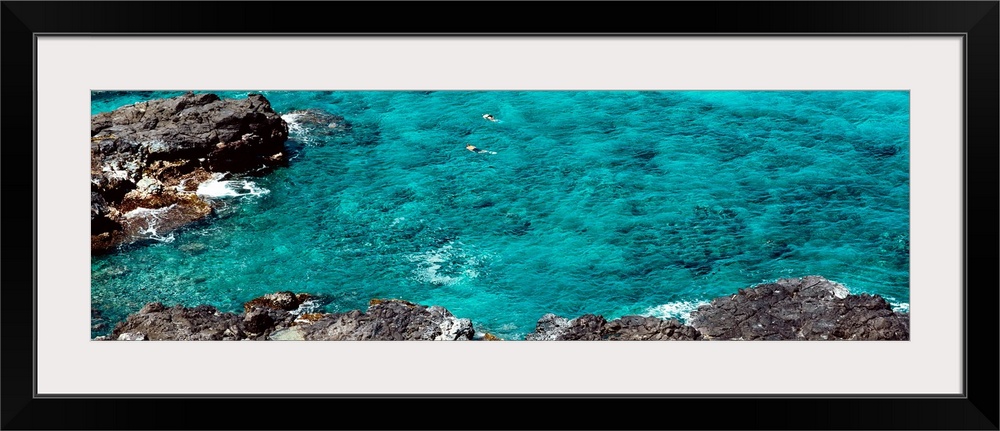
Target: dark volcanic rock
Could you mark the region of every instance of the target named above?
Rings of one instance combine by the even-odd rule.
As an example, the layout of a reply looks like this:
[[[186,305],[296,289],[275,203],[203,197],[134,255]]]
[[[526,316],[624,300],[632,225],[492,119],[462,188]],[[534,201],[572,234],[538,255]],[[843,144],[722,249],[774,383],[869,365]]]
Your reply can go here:
[[[470,320],[457,318],[440,306],[424,306],[398,300],[373,300],[366,313],[356,310],[345,313],[304,313],[302,305],[309,295],[278,292],[249,301],[245,304],[246,312],[242,314],[220,313],[213,307],[203,305],[192,308],[177,306],[168,308],[159,303],[150,303],[117,325],[110,336],[99,338],[103,340],[378,340],[472,340],[475,333]]]
[[[246,337],[240,328],[241,318],[233,313],[219,313],[214,307],[203,305],[192,308],[186,308],[179,305],[169,308],[160,303],[149,303],[137,313],[131,315],[124,321],[116,325],[109,338],[111,340],[176,340],[180,341],[199,340],[234,340]]]
[[[294,310],[299,307],[302,303],[311,297],[306,294],[297,294],[287,291],[265,295],[244,303],[244,309],[249,313],[252,309],[260,307],[288,311]]]
[[[590,314],[587,314],[571,320],[551,313],[549,313],[540,318],[536,326],[536,332],[528,335],[526,340],[598,340],[602,339],[602,329],[606,322],[603,317]]]
[[[223,170],[240,171],[264,161],[283,150],[283,144],[287,136],[287,125],[272,109],[268,100],[263,95],[251,94],[245,99],[222,100],[215,94],[197,94],[189,93],[178,97],[142,102],[93,116],[91,136],[96,152],[112,160],[122,161],[121,168],[133,167],[127,158],[115,157],[130,154],[142,156],[145,163],[134,167],[141,168],[156,160],[191,160],[204,157],[219,166],[233,163],[247,167]],[[228,157],[227,148],[253,143],[236,157]],[[141,174],[140,169],[125,170],[132,174]]]
[[[603,317],[590,314],[584,315],[571,320],[548,313],[538,321],[535,332],[526,336],[526,340],[533,341],[552,340],[556,341],[569,340],[618,340],[627,341],[650,340],[695,340],[700,339],[700,335],[693,327],[682,325],[678,320],[638,316],[627,316],[608,322]]]
[[[894,313],[889,305],[882,297],[866,295],[851,295],[844,286],[819,276],[809,276],[798,279],[784,279],[746,289],[741,289],[734,295],[714,299],[711,303],[692,312],[690,322],[706,339],[749,340],[904,340],[909,339],[908,314]]]
[[[327,315],[308,325],[298,325],[296,336],[306,340],[471,340],[475,334],[470,320],[457,318],[444,308],[437,306],[424,306],[400,300],[372,300],[366,314],[356,310],[350,312]]]
[[[606,337],[610,340],[697,340],[702,337],[693,327],[684,325],[673,319],[661,319],[653,317],[637,316],[625,316],[608,323],[605,328]]]
[[[527,335],[525,340],[617,340],[628,341],[653,340],[909,340],[909,314],[893,312],[883,297],[867,295],[850,295],[844,286],[818,276],[797,279],[785,279],[740,290],[734,295],[717,298],[691,314],[688,326],[676,320],[641,316],[626,316],[610,321],[599,315],[588,314],[572,319],[546,313],[537,323],[535,332]],[[97,339],[129,340],[473,340],[475,332],[471,320],[456,317],[442,307],[420,305],[400,300],[372,300],[365,312],[355,310],[344,313],[315,313],[315,299],[305,293],[277,292],[245,302],[243,314],[221,313],[209,306],[167,308],[159,303],[151,303],[116,326],[110,336]],[[487,333],[485,340],[497,339]]]
[[[106,232],[117,229],[120,229],[120,224],[116,222],[109,217],[110,210],[104,198],[99,194],[95,192],[92,192],[92,205],[91,210],[92,234],[96,234],[102,232]]]
[[[256,308],[246,313],[243,317],[243,329],[251,336],[257,336],[264,335],[276,327],[276,321],[270,310],[262,308]],[[284,315],[279,315],[279,320],[287,320]]]
[[[92,117],[91,144],[92,234],[92,253],[104,252],[116,246],[145,238],[154,238],[212,213],[210,205],[195,193],[199,184],[227,173],[258,173],[285,164],[284,145],[288,135],[287,125],[261,95],[251,94],[246,99],[224,100],[213,94],[188,94],[177,97],[138,103]]]

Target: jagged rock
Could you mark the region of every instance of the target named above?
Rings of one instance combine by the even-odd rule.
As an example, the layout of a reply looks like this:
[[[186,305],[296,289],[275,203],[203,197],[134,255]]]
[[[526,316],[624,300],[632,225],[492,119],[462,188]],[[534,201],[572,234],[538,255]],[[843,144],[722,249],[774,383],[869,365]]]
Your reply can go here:
[[[299,307],[302,303],[311,297],[306,294],[298,294],[288,291],[283,291],[263,296],[244,303],[244,309],[248,312],[257,307],[261,307],[279,310],[284,310],[289,311],[294,310]]]
[[[692,313],[690,322],[706,339],[753,340],[905,340],[909,338],[908,315],[893,312],[889,304],[882,297],[867,295],[851,295],[844,286],[817,275],[794,279],[785,279],[740,290],[734,295],[717,298]]]
[[[265,337],[269,336],[271,332],[295,325],[296,315],[286,310],[263,307],[257,307],[243,314],[244,319],[241,327],[247,334],[249,338],[260,337]]]
[[[206,158],[215,163],[255,166],[258,159],[262,160],[282,150],[284,141],[287,137],[287,125],[271,108],[269,101],[263,95],[251,94],[245,99],[224,100],[212,93],[198,94],[189,93],[178,97],[141,102],[92,117],[92,142],[99,143],[100,155],[109,155],[114,150],[118,150],[117,154],[128,153],[145,155],[145,161]],[[243,153],[230,160],[226,153],[229,147],[255,143]],[[227,169],[222,170],[233,171],[245,169]]]
[[[536,331],[526,336],[526,340],[532,341],[595,340],[619,340],[626,341],[649,340],[693,340],[700,339],[700,335],[693,327],[682,325],[678,320],[638,316],[626,316],[609,322],[601,316],[587,314],[571,320],[550,313],[543,316],[536,325]]]
[[[113,330],[109,338],[113,340],[132,339],[139,339],[138,333],[146,340],[178,340],[182,341],[197,340],[233,340],[245,338],[240,329],[241,317],[231,313],[219,313],[213,306],[201,305],[191,308],[186,308],[180,305],[168,308],[161,303],[156,302],[145,305],[139,312],[128,316],[125,321],[118,323]]]
[[[598,340],[602,339],[601,329],[607,323],[603,317],[590,314],[587,314],[571,320],[549,313],[539,320],[536,326],[536,332],[527,336],[526,339],[535,341],[544,340]]]
[[[294,294],[290,292],[278,292],[249,301],[244,305],[248,311],[239,315],[219,312],[213,307],[202,305],[192,308],[186,308],[179,305],[169,308],[158,302],[150,303],[117,325],[110,336],[98,338],[104,340],[309,340],[472,340],[475,332],[470,320],[457,318],[444,308],[437,306],[424,306],[400,300],[373,300],[366,313],[356,310],[345,313],[295,313],[304,310],[302,302],[310,296],[303,294]]]
[[[243,327],[244,331],[250,334],[258,335],[263,334],[271,330],[275,327],[275,319],[270,315],[266,309],[258,308],[244,314]]]
[[[92,234],[109,231],[118,227],[117,223],[110,219],[109,215],[110,211],[107,203],[101,195],[92,191],[91,221],[92,223]]]
[[[163,235],[172,230],[209,215],[213,209],[196,192],[198,185],[223,173],[242,173],[261,172],[285,164],[284,143],[288,134],[287,124],[272,109],[268,100],[261,95],[251,94],[246,99],[224,100],[213,94],[187,94],[177,97],[138,103],[92,117],[91,143],[92,253],[106,252],[118,245]]]
[[[366,313],[355,310],[349,312],[328,315],[308,325],[300,325],[305,340],[471,340],[475,334],[470,320],[457,318],[444,308],[437,306],[424,306],[400,300],[373,300]]]
[[[571,324],[570,319],[558,316],[552,313],[547,313],[540,318],[536,325],[536,330],[533,334],[528,334],[526,340],[535,340],[539,341],[546,340],[558,340],[562,334],[566,332]]]
[[[681,324],[678,320],[641,316],[625,316],[607,323],[603,329],[606,340],[628,340],[632,341],[645,340],[697,340],[701,338],[701,334],[693,327]]]
[[[642,316],[627,316],[609,321],[600,315],[586,314],[572,320],[549,313],[540,318],[533,333],[526,335],[526,340],[732,340],[907,340],[909,336],[909,314],[893,312],[884,298],[865,294],[852,296],[844,286],[817,275],[796,279],[785,279],[740,290],[734,295],[717,298],[691,314],[688,326],[676,320]],[[192,308],[177,306],[169,308],[160,303],[150,303],[117,325],[110,335],[96,338],[106,340],[471,340],[475,333],[471,320],[456,317],[440,306],[425,306],[401,300],[372,300],[365,312],[354,310],[343,313],[317,313],[309,295],[285,291],[266,295],[245,302],[243,314],[219,313],[215,308],[203,305]],[[483,339],[494,340],[498,338],[487,333]]]

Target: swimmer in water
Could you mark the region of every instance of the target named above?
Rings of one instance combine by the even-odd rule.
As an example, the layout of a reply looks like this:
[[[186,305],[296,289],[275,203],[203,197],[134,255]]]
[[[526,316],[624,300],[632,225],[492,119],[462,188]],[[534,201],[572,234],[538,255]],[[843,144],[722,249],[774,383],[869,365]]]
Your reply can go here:
[[[470,144],[466,146],[467,150],[477,153],[483,153],[496,154],[495,152],[487,150],[481,149],[471,144]]]
[[[498,122],[500,120],[497,120],[492,114],[486,113],[488,114],[483,114],[483,118],[490,121],[494,122]]]

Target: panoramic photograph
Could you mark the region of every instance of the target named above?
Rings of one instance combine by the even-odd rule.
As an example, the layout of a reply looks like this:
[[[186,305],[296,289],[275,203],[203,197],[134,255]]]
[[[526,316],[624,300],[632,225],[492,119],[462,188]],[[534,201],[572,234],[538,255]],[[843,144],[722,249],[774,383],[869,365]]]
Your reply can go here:
[[[91,91],[91,340],[96,341],[596,341],[909,340],[910,243],[910,93],[906,91],[496,91],[258,91],[165,91]]]

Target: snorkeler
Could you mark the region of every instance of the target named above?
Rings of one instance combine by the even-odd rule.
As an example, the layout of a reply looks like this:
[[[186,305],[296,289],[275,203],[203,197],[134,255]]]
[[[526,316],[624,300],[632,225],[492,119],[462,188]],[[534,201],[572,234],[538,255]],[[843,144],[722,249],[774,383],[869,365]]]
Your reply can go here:
[[[489,121],[493,122],[497,122],[500,121],[496,119],[492,114],[486,113],[487,114],[483,114],[483,118]]]
[[[465,147],[469,150],[476,153],[481,153],[496,154],[496,152],[487,150],[481,149],[471,144],[470,144]]]

